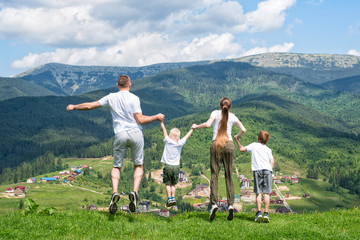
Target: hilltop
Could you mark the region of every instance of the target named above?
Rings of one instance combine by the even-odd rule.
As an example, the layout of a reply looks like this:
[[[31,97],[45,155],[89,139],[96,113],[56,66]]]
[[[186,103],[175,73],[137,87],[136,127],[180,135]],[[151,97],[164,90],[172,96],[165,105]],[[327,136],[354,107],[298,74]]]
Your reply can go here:
[[[77,66],[55,63],[50,63],[39,66],[17,75],[14,77],[23,79],[27,81],[33,82],[50,90],[59,95],[77,95],[79,94],[97,90],[110,88],[116,85],[116,81],[119,75],[126,74],[130,76],[134,80],[149,75],[155,74],[162,71],[170,70],[198,64],[205,64],[208,62],[202,62],[167,63],[156,64],[142,67],[101,66]]]
[[[338,79],[360,75],[360,57],[351,55],[321,54],[308,54],[286,53],[266,53],[243,57],[238,59],[234,59],[234,61],[246,62],[254,66],[263,67],[273,71],[292,75],[306,82],[309,82],[315,84],[319,84]]]

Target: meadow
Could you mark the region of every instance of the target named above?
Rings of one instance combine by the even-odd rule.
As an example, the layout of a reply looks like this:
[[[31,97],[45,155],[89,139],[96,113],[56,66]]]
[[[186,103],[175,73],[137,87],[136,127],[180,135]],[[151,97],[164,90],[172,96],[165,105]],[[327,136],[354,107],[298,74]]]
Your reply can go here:
[[[132,214],[121,212],[112,215],[106,212],[86,211],[72,211],[58,212],[51,215],[31,213],[14,213],[0,218],[0,239],[318,239],[358,239],[360,219],[360,210],[357,208],[349,210],[342,210],[323,212],[315,212],[303,214],[270,214],[270,223],[254,223],[254,213],[242,213],[236,214],[232,222],[226,221],[226,213],[218,213],[214,221],[209,223],[208,213],[185,213],[167,218],[149,214]]]

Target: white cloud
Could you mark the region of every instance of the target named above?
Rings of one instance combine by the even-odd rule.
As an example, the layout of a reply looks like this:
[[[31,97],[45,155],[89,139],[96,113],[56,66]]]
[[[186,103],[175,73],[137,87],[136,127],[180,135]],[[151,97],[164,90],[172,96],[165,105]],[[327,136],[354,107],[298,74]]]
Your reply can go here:
[[[285,10],[286,10],[296,3],[296,0],[267,0],[258,4],[258,8],[254,11],[246,14],[247,22],[250,28],[250,32],[268,31],[282,27],[284,23],[285,19]]]
[[[104,50],[100,50],[96,48],[80,49],[76,48],[72,49],[58,49],[53,52],[47,52],[39,54],[29,54],[22,59],[13,62],[12,67],[17,68],[26,68],[41,65],[50,62],[58,62],[75,65],[106,65],[129,66],[135,66],[148,65],[163,62],[192,61],[197,61],[207,59],[228,58],[232,58],[241,54],[242,48],[238,43],[234,42],[234,36],[228,33],[217,35],[211,34],[202,38],[196,38],[189,42],[173,42],[168,35],[162,35],[154,33],[145,33],[121,42]]]
[[[58,9],[32,8],[24,8],[20,9],[8,8],[1,9],[0,20],[0,37],[6,39],[16,39],[23,38],[30,41],[35,41],[52,46],[63,46],[68,45],[83,46],[108,44],[114,41],[118,33],[109,26],[107,22],[96,20],[91,15],[92,7],[88,5],[77,7],[69,7]]]
[[[20,60],[13,62],[12,67],[17,68],[27,68],[44,64],[50,62],[59,62],[74,65],[103,65],[110,66],[114,65],[119,66],[141,66],[164,62],[196,61],[218,59],[225,58],[230,59],[250,55],[269,52],[289,52],[293,47],[294,43],[285,43],[281,45],[275,45],[268,48],[264,47],[256,47],[249,50],[245,51],[241,45],[236,42],[234,37],[231,33],[226,33],[221,35],[211,34],[202,38],[195,38],[190,42],[185,41],[181,42],[173,42],[168,35],[164,35],[153,33],[145,33],[121,42],[104,50],[100,50],[96,48],[80,49],[76,48],[72,49],[57,49],[53,52],[47,52],[39,54],[29,54]]]
[[[255,11],[245,13],[241,4],[234,0],[204,0],[200,1],[188,0],[176,1],[160,0],[154,1],[132,0],[76,0],[72,1],[64,0],[53,1],[43,0],[14,0],[0,3],[0,38],[40,44],[55,49],[36,53],[32,52],[12,63],[12,67],[19,68],[28,68],[51,62],[56,62],[77,65],[114,65],[132,66],[147,65],[160,62],[191,61],[238,57],[252,52],[256,53],[274,51],[289,51],[293,46],[292,42],[267,48],[258,47],[245,51],[242,46],[242,34],[269,31],[283,27],[286,19],[285,11],[297,2],[294,0],[266,0],[259,3]]]
[[[351,49],[346,53],[350,55],[360,56],[360,51],[358,51],[355,49]]]

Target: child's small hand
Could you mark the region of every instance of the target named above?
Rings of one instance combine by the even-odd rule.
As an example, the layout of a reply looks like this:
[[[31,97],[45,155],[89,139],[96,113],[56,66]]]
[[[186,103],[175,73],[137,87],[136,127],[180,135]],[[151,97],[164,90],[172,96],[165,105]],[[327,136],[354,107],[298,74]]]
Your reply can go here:
[[[239,134],[238,134],[234,136],[234,139],[237,141],[241,140],[240,139],[240,138]]]

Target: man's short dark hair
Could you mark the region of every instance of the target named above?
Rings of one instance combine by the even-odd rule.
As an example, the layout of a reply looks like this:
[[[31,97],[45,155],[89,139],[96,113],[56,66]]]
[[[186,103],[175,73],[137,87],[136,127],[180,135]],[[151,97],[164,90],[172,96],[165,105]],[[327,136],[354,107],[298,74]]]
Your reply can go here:
[[[125,88],[129,86],[130,82],[130,77],[126,75],[121,75],[120,77],[119,75],[118,82],[118,86],[121,88]]]

